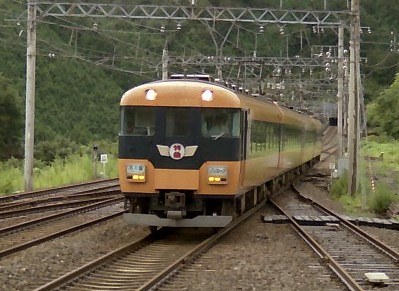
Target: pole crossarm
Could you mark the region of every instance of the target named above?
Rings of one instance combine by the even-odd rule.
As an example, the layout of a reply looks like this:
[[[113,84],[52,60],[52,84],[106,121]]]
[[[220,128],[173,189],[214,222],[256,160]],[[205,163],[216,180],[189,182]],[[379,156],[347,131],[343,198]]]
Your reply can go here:
[[[337,81],[336,79],[331,79],[313,78],[309,78],[305,79],[305,78],[300,79],[296,78],[297,79],[284,79],[285,84],[288,86],[299,87],[297,86],[320,88],[327,88],[332,90],[336,90],[335,85]]]
[[[242,22],[260,24],[274,23],[283,24],[331,25],[336,26],[340,25],[340,21],[347,21],[350,16],[350,11],[334,11],[324,10],[316,11],[279,9],[269,8],[239,8],[217,7],[175,6],[149,5],[131,5],[107,4],[62,2],[56,3],[48,1],[38,1],[38,17],[45,17],[53,16],[60,17],[104,17],[134,19],[158,19],[181,20],[196,20],[211,21],[234,22]]]
[[[256,64],[269,66],[280,67],[302,67],[309,68],[324,67],[327,61],[334,62],[334,58],[328,59],[295,57],[290,58],[282,57],[229,57],[225,56],[220,58],[213,56],[198,55],[200,56],[169,56],[169,61],[176,65],[180,64],[181,65],[214,66],[217,64],[225,66],[226,65],[252,64]]]

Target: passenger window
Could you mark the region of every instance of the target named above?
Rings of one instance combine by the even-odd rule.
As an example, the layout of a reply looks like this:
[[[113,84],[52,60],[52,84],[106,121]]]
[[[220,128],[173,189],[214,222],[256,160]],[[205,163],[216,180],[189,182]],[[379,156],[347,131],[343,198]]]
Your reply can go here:
[[[148,107],[123,107],[122,110],[122,134],[144,136],[151,136],[155,134],[155,113],[154,108]]]

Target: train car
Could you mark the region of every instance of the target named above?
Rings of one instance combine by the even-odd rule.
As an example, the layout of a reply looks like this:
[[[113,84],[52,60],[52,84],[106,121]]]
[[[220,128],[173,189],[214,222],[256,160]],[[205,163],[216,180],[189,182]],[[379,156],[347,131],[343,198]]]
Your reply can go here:
[[[290,182],[306,168],[312,166],[320,157],[322,124],[314,118],[291,110],[276,103],[240,92],[214,82],[184,78],[157,81],[141,85],[126,92],[120,101],[121,127],[119,138],[118,170],[121,190],[125,197],[127,211],[124,215],[124,220],[130,224],[148,225],[152,231],[160,226],[179,227],[224,227],[235,218],[265,199],[269,193]]]

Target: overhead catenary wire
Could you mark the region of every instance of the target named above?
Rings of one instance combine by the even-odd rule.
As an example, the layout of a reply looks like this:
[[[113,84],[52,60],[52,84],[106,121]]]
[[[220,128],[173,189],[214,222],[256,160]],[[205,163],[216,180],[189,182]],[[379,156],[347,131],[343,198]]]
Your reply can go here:
[[[122,40],[114,36],[111,36],[103,32],[105,31],[106,33],[106,30],[100,29],[98,28],[95,32],[98,34],[106,37],[128,46],[133,46],[135,45],[124,40]],[[64,25],[68,28],[75,27],[81,28],[82,30],[89,31],[93,31],[93,29],[84,25],[83,25],[62,19],[64,21],[68,23],[68,25]],[[143,50],[147,53],[153,55],[155,60],[159,55],[159,52],[154,52],[147,50]],[[134,59],[134,57],[128,56],[118,56],[119,59],[130,59],[128,58]],[[52,22],[45,22],[54,25],[60,25],[60,24]],[[100,52],[99,50],[99,53],[104,54],[108,53],[106,52]],[[159,34],[157,35],[161,34],[159,32],[157,33],[152,33],[154,34]],[[101,56],[97,59],[102,59],[103,57]],[[83,50],[85,50],[84,47]],[[147,27],[149,26],[144,26]],[[82,49],[81,47],[80,50]],[[128,69],[127,72],[129,71]]]

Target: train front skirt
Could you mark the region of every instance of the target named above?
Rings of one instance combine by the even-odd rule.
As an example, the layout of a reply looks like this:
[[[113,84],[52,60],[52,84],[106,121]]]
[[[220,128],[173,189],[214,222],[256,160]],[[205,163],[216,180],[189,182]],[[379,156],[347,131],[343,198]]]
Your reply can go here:
[[[161,218],[156,215],[152,214],[129,213],[125,213],[123,216],[124,221],[129,224],[134,225],[144,225],[166,227],[224,227],[230,223],[234,218],[231,216],[197,216],[191,219],[185,218],[180,218],[177,213],[172,213],[170,214],[176,218]]]

